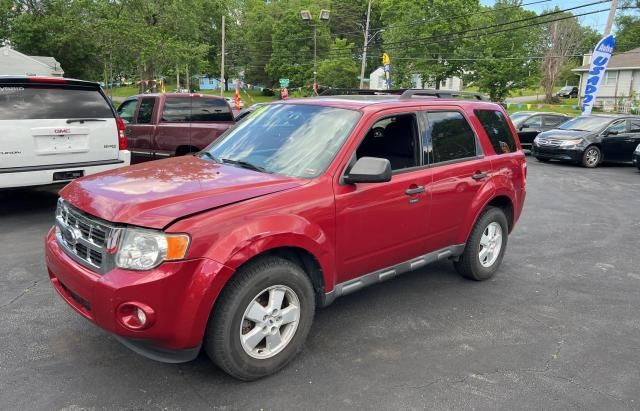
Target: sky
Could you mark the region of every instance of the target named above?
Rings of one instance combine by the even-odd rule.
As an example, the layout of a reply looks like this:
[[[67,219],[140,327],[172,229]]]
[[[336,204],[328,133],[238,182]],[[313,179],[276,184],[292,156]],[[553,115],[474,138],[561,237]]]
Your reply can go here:
[[[557,5],[561,10],[595,2],[596,0],[551,0],[546,2],[528,6],[524,8],[534,11],[539,14],[545,10],[555,8]],[[583,25],[591,27],[602,33],[605,27],[608,15],[608,11],[606,12],[597,13],[581,17],[580,20]],[[604,3],[596,5],[573,10],[573,14],[577,14],[609,8],[611,3]],[[481,4],[491,6],[495,3],[495,0],[480,0]],[[524,4],[535,2],[538,0],[522,0],[523,5]]]

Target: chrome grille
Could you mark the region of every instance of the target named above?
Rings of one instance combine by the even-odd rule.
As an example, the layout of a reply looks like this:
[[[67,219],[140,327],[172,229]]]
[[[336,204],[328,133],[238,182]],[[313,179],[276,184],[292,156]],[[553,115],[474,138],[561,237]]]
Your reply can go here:
[[[56,238],[67,254],[84,266],[100,273],[107,271],[113,267],[109,262],[113,260],[107,250],[110,242],[115,241],[120,229],[101,221],[70,206],[64,200],[59,199],[56,214]]]
[[[543,138],[545,139],[539,139],[538,141],[538,145],[540,146],[547,147],[559,147],[562,143],[562,142],[566,140],[549,138]]]

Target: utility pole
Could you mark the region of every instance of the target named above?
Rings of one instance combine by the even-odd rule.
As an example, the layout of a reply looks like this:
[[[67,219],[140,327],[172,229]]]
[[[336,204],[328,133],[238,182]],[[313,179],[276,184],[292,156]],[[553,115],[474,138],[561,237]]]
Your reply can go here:
[[[611,4],[611,8],[609,13],[607,22],[604,34],[605,37],[609,35],[611,31],[615,16],[615,13],[618,6],[618,0],[612,0]]]
[[[364,37],[364,44],[362,57],[361,70],[360,89],[364,89],[364,78],[366,66],[366,59],[368,43],[369,32],[370,14],[371,10],[372,0],[369,0],[368,4],[368,8],[366,21],[366,25]]]
[[[220,94],[223,98],[224,96],[225,76],[224,70],[225,62],[225,17],[223,14],[222,19],[222,42],[221,47],[222,51],[221,58],[221,74],[220,79],[221,83],[220,88]]]

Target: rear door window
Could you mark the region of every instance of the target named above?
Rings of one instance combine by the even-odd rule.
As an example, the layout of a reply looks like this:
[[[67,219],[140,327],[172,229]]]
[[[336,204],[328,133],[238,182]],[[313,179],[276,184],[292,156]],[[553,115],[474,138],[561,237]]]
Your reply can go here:
[[[226,101],[222,99],[210,98],[186,98],[168,97],[165,102],[162,118],[162,122],[208,122],[233,121],[233,115]]]
[[[471,127],[465,118],[461,113],[454,111],[427,112],[428,130],[423,140],[423,146],[430,163],[438,163],[475,157],[477,153],[476,137]]]
[[[629,132],[632,133],[640,133],[640,119],[638,120],[630,120],[630,127]]]
[[[139,107],[137,116],[136,123],[141,124],[150,124],[152,121],[152,117],[156,101],[156,98],[143,98],[140,103],[140,107]]]
[[[113,118],[114,114],[109,103],[98,90],[93,89],[39,85],[4,85],[0,83],[0,120],[58,119],[87,118]]]
[[[490,110],[475,110],[474,112],[480,121],[497,155],[515,152],[517,148],[514,138],[508,125],[505,117],[500,111]],[[527,119],[527,125],[529,122]]]
[[[544,116],[544,126],[547,128],[551,128],[556,126],[568,120],[567,119],[566,117],[554,116]]]

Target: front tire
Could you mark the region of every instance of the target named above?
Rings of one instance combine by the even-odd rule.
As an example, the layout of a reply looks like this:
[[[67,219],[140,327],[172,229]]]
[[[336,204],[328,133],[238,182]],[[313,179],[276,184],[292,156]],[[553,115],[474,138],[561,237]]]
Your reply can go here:
[[[278,257],[262,257],[241,268],[224,288],[216,304],[207,328],[204,345],[207,354],[220,368],[237,379],[249,381],[261,378],[277,372],[289,363],[301,350],[311,327],[315,309],[315,298],[312,284],[302,268],[288,260]]]
[[[540,162],[546,163],[549,162],[549,159],[540,157],[536,157],[536,160]]]
[[[466,244],[464,253],[459,258],[459,260],[454,262],[454,265],[459,274],[468,279],[479,281],[487,280],[493,276],[501,264],[506,249],[508,236],[508,225],[506,216],[502,209],[494,207],[488,207],[481,215],[477,221]]]
[[[589,146],[583,153],[582,160],[581,162],[584,167],[589,168],[594,168],[598,166],[601,160],[601,153],[600,149],[596,146]]]

